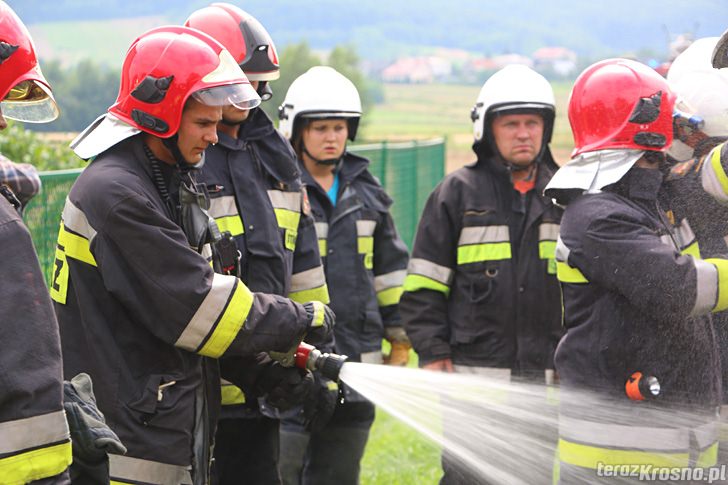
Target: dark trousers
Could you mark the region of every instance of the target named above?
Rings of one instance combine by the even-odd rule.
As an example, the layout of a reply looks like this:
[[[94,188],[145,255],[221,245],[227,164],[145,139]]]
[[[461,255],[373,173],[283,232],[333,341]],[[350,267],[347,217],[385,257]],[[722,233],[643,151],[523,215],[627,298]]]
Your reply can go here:
[[[279,449],[279,420],[273,419],[263,416],[251,418],[229,419],[221,419],[218,424],[214,454],[213,483],[220,485],[281,485],[281,479],[278,467]]]
[[[322,430],[312,433],[306,432],[300,420],[288,419],[282,421],[281,430],[281,469],[285,485],[354,485],[359,484],[360,462],[364,453],[370,429],[375,417],[375,408],[372,403],[365,401],[338,404],[331,419]]]

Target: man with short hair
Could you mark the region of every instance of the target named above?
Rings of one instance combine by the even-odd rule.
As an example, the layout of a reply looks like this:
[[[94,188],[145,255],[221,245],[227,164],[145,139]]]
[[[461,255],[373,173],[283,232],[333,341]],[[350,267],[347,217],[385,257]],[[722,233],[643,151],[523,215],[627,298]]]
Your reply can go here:
[[[484,84],[472,113],[477,161],[448,175],[430,195],[419,224],[400,307],[400,311],[409,337],[424,369],[475,373],[508,380],[512,377],[543,383],[553,383],[553,355],[561,333],[561,308],[554,253],[562,211],[541,193],[557,167],[548,147],[553,129],[555,112],[553,91],[545,78],[526,66],[512,65],[497,72]],[[465,470],[458,470],[446,455],[443,460],[444,475],[440,483],[481,483]]]

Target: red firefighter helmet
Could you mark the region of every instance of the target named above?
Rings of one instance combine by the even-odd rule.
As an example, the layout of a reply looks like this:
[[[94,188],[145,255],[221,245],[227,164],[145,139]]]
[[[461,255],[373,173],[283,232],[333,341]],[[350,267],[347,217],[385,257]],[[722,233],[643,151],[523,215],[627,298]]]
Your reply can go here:
[[[28,30],[12,9],[4,2],[0,0],[0,107],[5,117],[25,122],[39,123],[52,121],[58,117],[59,111],[51,91],[50,86],[44,77],[38,63],[33,43]]]
[[[162,138],[172,137],[178,131],[184,106],[191,96],[205,105],[220,106],[233,105],[241,109],[251,109],[260,103],[259,97],[231,55],[222,45],[206,34],[192,28],[176,26],[164,26],[149,31],[134,41],[127,53],[122,69],[120,88],[116,102],[108,109],[109,113],[136,128]]]
[[[575,142],[572,158],[586,152],[608,149],[633,149],[665,152],[673,141],[673,125],[672,120],[675,97],[666,80],[647,66],[635,61],[624,59],[609,59],[594,64],[586,69],[576,80],[569,99],[568,114]]]
[[[212,36],[221,43],[232,55],[251,81],[271,81],[279,78],[279,62],[276,50],[271,37],[263,26],[251,15],[236,6],[226,3],[215,3],[210,6],[203,8],[192,13],[184,25],[202,31]]]

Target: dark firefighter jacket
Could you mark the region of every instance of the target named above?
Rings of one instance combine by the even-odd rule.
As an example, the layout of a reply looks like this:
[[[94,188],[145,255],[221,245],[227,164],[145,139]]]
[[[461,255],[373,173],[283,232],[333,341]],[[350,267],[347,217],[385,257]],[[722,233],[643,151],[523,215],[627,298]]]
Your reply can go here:
[[[408,256],[407,248],[398,235],[389,211],[392,201],[376,179],[367,169],[369,160],[347,152],[341,162],[339,191],[336,207],[333,206],[327,194],[304,169],[302,178],[309,195],[312,213],[315,220],[320,253],[323,258],[332,307],[338,321],[334,329],[336,352],[347,355],[351,361],[360,361],[361,354],[380,350],[386,327],[398,327],[402,325],[399,316],[398,305],[406,272]]]
[[[71,444],[62,402],[63,393],[61,353],[57,322],[30,235],[16,210],[4,196],[0,194],[0,247],[2,251],[0,298],[0,411],[0,483],[24,483],[62,474],[66,477],[42,483],[68,483],[68,476],[64,473],[71,462]]]
[[[313,218],[304,212],[305,203],[296,156],[289,144],[275,129],[272,122],[262,110],[256,108],[242,125],[237,140],[223,133],[219,133],[219,144],[207,148],[205,164],[198,178],[207,185],[211,198],[209,213],[216,221],[221,231],[229,231],[234,238],[241,255],[241,278],[251,291],[287,296],[300,303],[317,300],[327,304],[329,300],[323,268],[319,254]],[[234,385],[224,382],[222,389],[223,417],[232,417],[237,414],[254,412],[236,408],[245,401],[244,394]],[[235,366],[238,359],[231,358],[222,363],[223,379],[228,365]]]
[[[51,292],[59,319],[65,374],[70,377],[84,371],[92,376],[99,408],[128,450],[126,456],[110,455],[111,481],[158,484],[189,483],[189,466],[194,466],[195,484],[205,480],[208,448],[220,400],[218,367],[215,358],[234,355],[249,355],[266,350],[287,351],[301,338],[309,322],[303,307],[282,297],[253,293],[236,277],[214,273],[206,257],[193,248],[169,211],[153,181],[149,162],[144,150],[141,134],[120,143],[98,156],[77,179],[64,205]]]
[[[626,399],[625,384],[634,372],[657,377],[661,387],[661,402],[711,407],[719,404],[720,381],[717,348],[709,312],[726,308],[725,270],[728,261],[715,259],[701,260],[688,254],[689,241],[684,241],[680,231],[674,231],[660,201],[665,194],[661,189],[662,175],[659,171],[634,167],[619,182],[603,189],[601,193],[581,195],[569,204],[565,212],[556,253],[559,279],[562,284],[566,333],[556,353],[556,367],[565,385],[599,390],[616,398]]]
[[[481,153],[476,162],[452,173],[438,185],[428,199],[418,227],[401,307],[408,334],[423,364],[450,357],[454,364],[484,367],[510,368],[517,373],[543,376],[543,370],[553,368],[553,354],[561,334],[561,306],[558,282],[555,276],[554,253],[562,211],[540,194],[557,168],[548,149],[539,162],[535,189],[526,197],[514,190],[507,167],[494,156]]]

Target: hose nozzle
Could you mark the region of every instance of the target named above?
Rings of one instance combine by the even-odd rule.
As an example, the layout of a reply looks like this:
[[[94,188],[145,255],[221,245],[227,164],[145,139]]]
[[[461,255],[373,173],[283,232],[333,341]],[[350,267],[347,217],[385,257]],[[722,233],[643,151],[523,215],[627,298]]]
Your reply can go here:
[[[298,347],[295,353],[294,365],[299,368],[314,371],[319,371],[321,375],[333,381],[338,381],[341,369],[348,357],[345,355],[340,355],[332,353],[323,353],[311,345],[302,342]]]
[[[633,400],[638,401],[642,401],[648,399],[655,399],[660,395],[661,389],[660,383],[656,377],[643,375],[642,372],[635,372],[630,376],[625,385],[625,390],[628,397]]]

